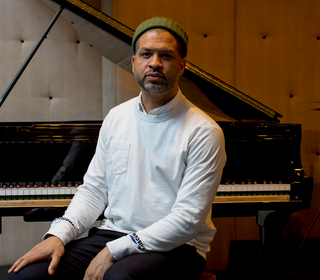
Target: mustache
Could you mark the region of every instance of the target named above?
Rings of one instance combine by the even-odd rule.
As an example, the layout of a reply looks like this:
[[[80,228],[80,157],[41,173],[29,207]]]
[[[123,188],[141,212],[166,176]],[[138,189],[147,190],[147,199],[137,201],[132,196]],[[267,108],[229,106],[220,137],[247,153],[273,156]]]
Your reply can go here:
[[[166,78],[164,74],[160,71],[152,70],[150,70],[146,72],[144,76],[146,77],[148,76],[159,77]]]

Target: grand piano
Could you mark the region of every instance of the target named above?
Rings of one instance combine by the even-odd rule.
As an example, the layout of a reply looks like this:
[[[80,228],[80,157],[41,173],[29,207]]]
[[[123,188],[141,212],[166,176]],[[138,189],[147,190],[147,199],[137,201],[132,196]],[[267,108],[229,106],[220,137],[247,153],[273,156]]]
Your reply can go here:
[[[186,88],[190,85],[198,90],[203,99],[195,100],[190,97],[191,101],[206,111],[211,106],[218,110],[219,114],[227,116],[231,121],[218,122],[224,132],[228,159],[216,197],[212,205],[212,217],[223,217],[256,216],[259,227],[262,246],[282,235],[282,228],[288,216],[297,210],[309,208],[312,195],[313,180],[304,173],[300,158],[301,124],[280,124],[280,114],[187,61],[186,69],[181,81],[181,86]],[[26,221],[41,221],[50,220],[62,215],[81,182],[94,152],[102,120],[96,121],[66,122],[38,122],[0,123],[0,152],[1,156],[0,167],[0,217],[22,215]],[[78,0],[42,0],[57,11],[56,18],[62,14],[89,44],[112,62],[130,72],[131,42],[134,31],[110,17]],[[7,89],[0,102],[3,103],[9,92]],[[187,89],[185,95],[189,98]],[[97,41],[97,36],[102,41]],[[9,87],[14,86],[14,81]]]

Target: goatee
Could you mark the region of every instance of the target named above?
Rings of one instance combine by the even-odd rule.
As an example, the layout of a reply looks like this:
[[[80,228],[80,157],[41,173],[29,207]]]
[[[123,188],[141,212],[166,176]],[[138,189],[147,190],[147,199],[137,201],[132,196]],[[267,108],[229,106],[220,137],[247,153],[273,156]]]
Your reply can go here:
[[[176,80],[174,79],[167,79],[167,78],[164,74],[159,72],[153,71],[154,72],[149,72],[144,75],[142,79],[138,74],[134,73],[134,76],[137,82],[143,90],[144,90],[151,93],[161,93],[172,88],[176,83]],[[157,73],[161,74],[162,80],[162,82],[160,83],[153,83],[152,81],[148,81],[147,79],[147,75],[150,73]]]

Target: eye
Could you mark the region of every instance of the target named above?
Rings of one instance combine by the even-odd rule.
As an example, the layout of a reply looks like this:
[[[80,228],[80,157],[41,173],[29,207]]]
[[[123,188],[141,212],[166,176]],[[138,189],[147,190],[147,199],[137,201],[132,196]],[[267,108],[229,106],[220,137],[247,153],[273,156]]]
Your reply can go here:
[[[174,58],[174,54],[173,54],[170,52],[165,52],[161,54],[161,57],[166,60],[170,60]]]
[[[151,53],[149,52],[145,52],[141,53],[141,56],[145,58],[147,58],[151,56]]]

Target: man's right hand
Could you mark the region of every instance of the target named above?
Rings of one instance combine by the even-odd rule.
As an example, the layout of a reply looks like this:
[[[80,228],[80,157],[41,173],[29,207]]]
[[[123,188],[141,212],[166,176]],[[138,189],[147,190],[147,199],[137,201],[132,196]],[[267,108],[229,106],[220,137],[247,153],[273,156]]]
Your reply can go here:
[[[10,273],[17,272],[27,265],[34,262],[45,259],[51,260],[48,270],[49,275],[53,275],[57,267],[59,262],[65,251],[63,243],[60,239],[54,236],[51,236],[46,239],[34,247],[27,253],[17,260],[8,271]]]

